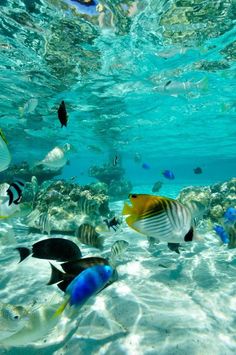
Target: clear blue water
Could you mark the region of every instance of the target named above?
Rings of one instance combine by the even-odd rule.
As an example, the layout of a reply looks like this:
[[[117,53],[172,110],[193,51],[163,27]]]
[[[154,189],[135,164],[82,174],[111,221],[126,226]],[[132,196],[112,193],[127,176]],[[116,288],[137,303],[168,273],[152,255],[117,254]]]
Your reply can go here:
[[[149,0],[135,1],[108,0],[101,3],[105,6],[104,17],[85,15],[62,0],[0,0],[0,56],[1,76],[0,97],[1,105],[0,126],[8,140],[13,163],[18,164],[26,160],[30,167],[42,160],[53,147],[69,143],[74,147],[70,155],[70,165],[65,165],[59,178],[68,179],[77,175],[77,182],[81,185],[97,181],[87,173],[92,165],[101,166],[113,160],[117,154],[125,171],[124,178],[133,183],[132,191],[139,193],[151,193],[153,184],[160,179],[163,183],[162,195],[176,197],[182,188],[191,185],[208,185],[235,177],[236,159],[236,84],[235,22],[236,14],[236,1]],[[226,270],[222,266],[224,258],[234,260],[233,250],[216,255],[217,246],[210,241],[211,250],[208,255],[208,248],[194,247],[176,268],[176,277],[181,274],[185,281],[175,282],[174,291],[167,285],[174,276],[168,274],[160,280],[170,298],[169,304],[160,294],[168,312],[161,316],[161,322],[154,331],[155,321],[147,321],[143,315],[140,327],[134,328],[124,321],[125,326],[135,338],[120,341],[115,338],[111,342],[101,341],[101,347],[92,346],[86,339],[90,321],[84,323],[84,340],[73,338],[69,346],[71,352],[80,347],[85,351],[91,346],[91,354],[210,354],[234,354],[236,348],[234,330],[235,325],[233,291],[229,283],[234,282],[230,272],[225,285],[222,275]],[[132,299],[130,311],[135,317],[138,313],[136,306],[144,309],[146,287],[150,287],[149,272],[156,268],[153,256],[147,256],[145,246],[137,244],[127,257],[139,261],[139,254],[143,264],[136,271],[147,285],[142,289],[140,304]],[[179,325],[165,343],[164,329],[171,329],[171,296],[176,307],[186,291],[191,299],[191,293],[199,287],[200,291],[193,300],[185,300],[190,313],[193,305],[193,320],[185,316],[186,324]],[[69,116],[68,126],[61,128],[57,116],[57,109],[61,100],[65,100]],[[210,278],[219,277],[223,284],[208,289],[201,278],[204,273],[200,265],[204,260]],[[181,337],[181,331],[196,320],[196,329],[190,331],[192,337],[199,335],[198,343],[185,345],[185,336]],[[157,318],[161,309],[160,300],[156,301],[153,295],[147,302],[149,308],[148,315],[152,317],[151,308]],[[104,311],[107,326],[105,334],[107,338],[120,329],[108,322],[109,314]],[[97,317],[90,331],[102,340],[102,327]],[[33,97],[39,101],[32,113],[21,109]],[[109,298],[107,305],[116,311],[110,316],[113,322],[119,322],[119,312]],[[175,181],[166,180],[161,174],[167,168],[175,173]],[[184,315],[184,303],[180,304],[179,313],[175,310],[173,317]],[[219,347],[209,345],[216,334],[219,338]],[[224,286],[228,291],[224,303],[217,292],[224,292]],[[193,169],[199,166],[204,171],[201,175],[194,174]],[[7,283],[1,283],[14,292],[10,278]],[[208,304],[213,294],[220,303]],[[126,226],[120,236],[132,235]],[[61,352],[49,347],[44,354]],[[121,271],[121,283],[125,283],[126,272]],[[149,170],[142,169],[142,162],[151,165]],[[33,298],[38,291],[33,287],[30,293]],[[160,344],[151,340],[157,333]],[[127,5],[135,9],[130,15],[127,11]],[[142,159],[135,163],[135,156],[138,152]],[[148,332],[147,340],[143,341],[143,330]],[[14,354],[21,354],[22,349],[17,347]],[[12,263],[3,266],[6,273]],[[225,321],[227,325],[225,334],[222,325]],[[164,258],[173,258],[169,251]],[[41,236],[36,234],[32,240],[38,240]],[[158,295],[159,286],[152,290]],[[180,270],[190,266],[189,272]],[[189,281],[190,288],[187,292],[185,288]],[[225,307],[225,302],[230,302],[230,308]],[[208,325],[206,330],[202,325],[205,321]],[[64,347],[61,353],[70,353]],[[118,214],[122,208],[118,201]],[[197,271],[194,279],[194,265]],[[27,292],[26,285],[21,292]],[[3,291],[2,296],[10,293]],[[140,292],[136,286],[134,292]]]

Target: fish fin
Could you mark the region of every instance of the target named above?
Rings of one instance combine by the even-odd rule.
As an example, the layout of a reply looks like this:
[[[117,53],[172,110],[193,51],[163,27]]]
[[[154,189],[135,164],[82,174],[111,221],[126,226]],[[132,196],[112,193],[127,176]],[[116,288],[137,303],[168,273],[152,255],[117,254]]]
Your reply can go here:
[[[52,263],[50,263],[51,269],[51,276],[49,282],[48,281],[47,285],[51,285],[57,283],[61,281],[63,281],[64,277],[65,274],[61,271],[56,268]]]
[[[21,118],[23,118],[24,114],[24,107],[19,107],[18,109],[20,117]]]
[[[172,251],[176,252],[176,253],[180,254],[180,249],[179,251],[180,243],[167,243],[168,248]]]
[[[69,278],[71,279],[68,278],[68,280],[65,280],[58,283],[57,286],[61,291],[65,292],[70,283],[73,281],[73,277]]]
[[[189,201],[183,204],[185,205],[183,206],[187,207],[190,212],[191,212],[192,218],[193,219],[197,218],[202,217],[202,216],[207,209],[207,206],[204,204],[198,201],[192,200],[193,201]]]
[[[69,298],[65,300],[59,307],[55,312],[52,317],[53,318],[55,318],[61,315],[64,310],[69,302],[70,298],[68,297]]]
[[[17,249],[20,255],[20,259],[19,263],[21,262],[28,257],[31,253],[30,249],[29,249],[25,247],[18,247],[17,246],[16,251]]]
[[[122,211],[122,215],[128,215],[132,214],[133,210],[132,206],[131,206],[126,203],[125,203]]]
[[[198,82],[198,88],[199,88],[204,91],[208,91],[209,87],[209,81],[207,77],[204,78]]]

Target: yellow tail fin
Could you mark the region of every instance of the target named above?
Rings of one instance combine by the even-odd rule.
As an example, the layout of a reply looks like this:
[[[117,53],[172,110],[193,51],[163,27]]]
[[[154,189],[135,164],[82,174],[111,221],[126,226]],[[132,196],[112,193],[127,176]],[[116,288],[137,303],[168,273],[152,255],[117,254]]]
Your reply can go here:
[[[122,215],[128,215],[132,214],[133,211],[132,206],[131,206],[126,203],[125,203],[122,211]]]
[[[52,317],[52,318],[56,318],[56,317],[60,316],[66,307],[69,301],[69,297],[68,299],[64,301],[61,305],[55,312]]]

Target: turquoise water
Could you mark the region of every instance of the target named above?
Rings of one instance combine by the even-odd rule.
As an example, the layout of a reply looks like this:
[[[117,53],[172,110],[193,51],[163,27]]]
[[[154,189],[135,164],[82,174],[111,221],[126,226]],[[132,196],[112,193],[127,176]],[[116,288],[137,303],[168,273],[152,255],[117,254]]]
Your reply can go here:
[[[31,169],[54,148],[68,143],[72,145],[68,162],[54,178],[69,181],[73,176],[77,184],[84,185],[98,181],[89,172],[90,167],[107,165],[110,176],[114,173],[113,159],[118,156],[124,180],[133,184],[128,192],[151,193],[155,181],[162,181],[161,195],[176,198],[182,188],[189,186],[205,186],[235,178],[236,156],[235,35],[236,4],[234,0],[223,1],[159,0],[125,1],[113,0],[101,1],[105,11],[93,15],[80,13],[78,8],[69,6],[70,1],[56,0],[0,0],[0,52],[1,78],[0,97],[1,101],[0,126],[6,137],[13,164],[20,165],[24,160]],[[179,256],[170,252],[162,242],[155,252],[149,250],[147,242],[130,229],[124,222],[119,232],[109,235],[102,255],[107,255],[115,239],[127,239],[131,245],[118,267],[120,279],[86,307],[78,328],[73,332],[74,323],[65,318],[54,330],[34,339],[22,340],[23,345],[17,342],[2,352],[12,354],[34,354],[41,348],[42,354],[164,354],[168,355],[183,354],[235,354],[235,252],[220,246],[216,238],[206,232],[206,242],[190,246]],[[61,302],[63,295],[58,289],[45,287],[50,272],[48,263],[32,258],[19,265],[14,247],[19,243],[38,241],[47,234],[32,233],[28,236],[22,232],[2,244],[1,260],[3,269],[0,294],[2,301],[29,305],[36,300],[41,305],[46,300],[50,305],[53,295]],[[121,180],[115,179],[110,198],[110,208],[120,215],[127,192],[115,194]],[[69,119],[67,127],[61,128],[56,112],[63,99],[66,103]],[[18,222],[26,224],[25,219],[16,217],[2,222],[4,236]],[[168,168],[176,175],[174,180],[166,180],[161,173]],[[6,178],[7,170],[0,173],[1,182],[13,182],[14,172]],[[31,99],[36,99],[36,107],[26,107]],[[196,175],[192,170],[197,167],[202,167],[202,174]],[[84,247],[85,256],[95,252],[88,247]],[[142,163],[147,163],[151,169],[143,169]],[[125,318],[124,309],[129,313],[130,319]],[[164,263],[168,268],[157,266]]]

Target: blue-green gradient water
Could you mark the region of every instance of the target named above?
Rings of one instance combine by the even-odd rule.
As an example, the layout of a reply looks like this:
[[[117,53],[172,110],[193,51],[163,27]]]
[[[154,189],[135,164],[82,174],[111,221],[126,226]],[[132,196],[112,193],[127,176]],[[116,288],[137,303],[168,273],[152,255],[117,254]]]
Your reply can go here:
[[[98,16],[82,15],[62,0],[0,0],[0,126],[7,138],[14,163],[26,161],[31,167],[55,147],[69,142],[73,147],[69,164],[64,167],[61,177],[67,179],[77,175],[77,183],[84,184],[96,181],[88,173],[89,167],[110,162],[117,154],[125,171],[125,178],[133,183],[133,191],[149,193],[156,180],[163,180],[162,194],[175,198],[182,187],[192,185],[208,185],[235,177],[236,167],[236,6],[235,0],[140,0],[136,1],[114,0],[100,1],[107,8],[104,21]],[[52,345],[60,332],[50,335],[50,346],[41,354],[158,354],[173,355],[178,354],[211,355],[234,354],[236,350],[235,327],[235,290],[234,286],[235,262],[227,269],[225,262],[235,260],[234,251],[220,249],[211,241],[204,246],[193,246],[179,258],[168,252],[149,256],[144,240],[132,236],[132,232],[126,225],[121,236],[138,242],[127,256],[129,263],[121,269],[121,280],[115,295],[110,290],[82,321],[81,328],[68,345]],[[38,266],[46,278],[45,264],[35,261],[19,270],[14,259],[14,270],[8,271],[12,264],[4,263],[4,273],[10,272],[12,279],[5,274],[1,295],[9,301],[16,301],[12,294],[31,302],[35,294],[40,297],[40,286],[31,283]],[[68,126],[61,128],[57,116],[57,109],[62,99],[66,102],[69,118]],[[38,352],[32,345],[28,349],[17,347],[6,351],[13,354],[32,354]],[[37,107],[31,112],[22,112],[22,108],[32,97],[38,100]],[[166,169],[174,171],[175,181],[164,179],[161,172]],[[159,257],[171,263],[170,269],[158,269]],[[23,270],[31,287],[29,292],[26,280],[14,284]],[[204,172],[197,176],[192,170],[200,166]],[[123,204],[117,201],[116,209],[119,214]],[[125,319],[124,310],[130,313],[131,321]],[[150,164],[150,169],[142,169],[142,163]],[[135,154],[142,156],[140,162],[135,162]],[[132,13],[128,13],[128,6],[136,8]],[[40,239],[40,235],[33,235],[32,241]],[[48,295],[48,289],[41,292]],[[100,306],[100,314],[95,315]]]

